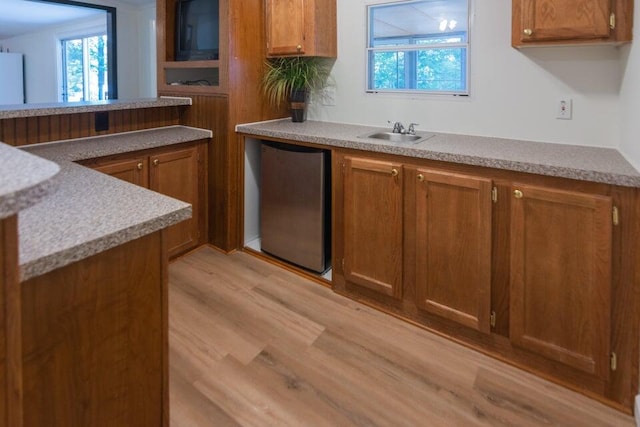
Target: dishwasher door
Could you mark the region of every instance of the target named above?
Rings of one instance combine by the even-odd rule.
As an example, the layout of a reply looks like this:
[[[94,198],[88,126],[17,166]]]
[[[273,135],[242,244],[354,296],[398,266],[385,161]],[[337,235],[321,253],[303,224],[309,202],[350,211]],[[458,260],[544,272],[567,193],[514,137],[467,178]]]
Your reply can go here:
[[[330,261],[330,172],[329,153],[324,150],[286,144],[262,142],[261,163],[260,230],[261,238],[261,250],[282,259],[316,272],[325,272]]]

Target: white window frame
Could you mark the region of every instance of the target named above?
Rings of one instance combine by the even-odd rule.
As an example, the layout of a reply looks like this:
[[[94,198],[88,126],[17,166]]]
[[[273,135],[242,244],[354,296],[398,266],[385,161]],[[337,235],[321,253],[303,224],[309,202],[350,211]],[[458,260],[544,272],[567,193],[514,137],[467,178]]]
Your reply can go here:
[[[398,94],[439,96],[440,95],[469,97],[470,93],[470,64],[472,15],[472,4],[471,0],[467,0],[468,5],[467,10],[467,25],[466,42],[457,43],[411,44],[391,46],[371,47],[372,36],[371,19],[372,8],[400,4],[408,4],[418,2],[422,0],[401,0],[399,1],[386,1],[378,3],[371,3],[366,5],[366,31],[365,64],[366,71],[365,80],[365,92],[375,94],[381,93]],[[371,68],[372,62],[371,58],[373,52],[415,52],[434,48],[439,49],[458,48],[460,47],[465,48],[465,57],[466,69],[464,70],[465,76],[465,89],[460,91],[438,91],[423,89],[374,89],[370,88],[370,83],[373,76],[373,72]],[[434,38],[441,34],[433,34]]]

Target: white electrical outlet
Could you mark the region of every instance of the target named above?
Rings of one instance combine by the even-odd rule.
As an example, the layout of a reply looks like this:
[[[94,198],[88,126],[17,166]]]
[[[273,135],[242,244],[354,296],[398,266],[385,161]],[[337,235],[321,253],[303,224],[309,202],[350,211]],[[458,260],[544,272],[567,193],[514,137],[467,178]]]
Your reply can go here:
[[[322,105],[327,106],[335,106],[336,89],[332,86],[324,87],[321,93],[321,101]]]
[[[572,98],[562,98],[558,100],[556,119],[572,120]]]

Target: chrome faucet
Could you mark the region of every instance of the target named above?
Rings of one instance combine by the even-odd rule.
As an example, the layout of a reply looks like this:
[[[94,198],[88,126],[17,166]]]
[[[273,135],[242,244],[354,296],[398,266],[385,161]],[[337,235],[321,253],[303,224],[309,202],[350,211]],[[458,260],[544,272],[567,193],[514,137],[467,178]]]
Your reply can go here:
[[[393,128],[392,133],[396,133],[403,134],[405,133],[405,131],[404,127],[401,122],[398,121],[393,123]],[[388,123],[391,123],[391,121],[388,121]]]

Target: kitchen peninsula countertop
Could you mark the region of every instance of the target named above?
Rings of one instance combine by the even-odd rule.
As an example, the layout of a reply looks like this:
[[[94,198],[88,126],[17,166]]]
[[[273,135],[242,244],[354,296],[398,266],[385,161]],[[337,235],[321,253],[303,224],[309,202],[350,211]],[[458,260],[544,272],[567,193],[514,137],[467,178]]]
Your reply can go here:
[[[8,217],[35,204],[51,193],[55,191],[57,182],[55,177],[61,169],[55,163],[27,153],[16,148],[0,143],[0,219]]]
[[[253,136],[280,139],[329,146],[449,162],[544,175],[632,187],[640,187],[640,173],[615,149],[538,142],[431,132],[427,130],[418,130],[417,133],[434,134],[430,138],[417,144],[409,142],[397,143],[363,137],[376,131],[391,131],[373,126],[355,125],[329,122],[309,121],[294,124],[289,118],[270,121],[237,125],[236,132]]]
[[[84,113],[106,111],[177,106],[184,106],[193,104],[191,98],[185,97],[161,97],[159,98],[149,98],[126,100],[89,101],[81,102],[57,103],[24,104],[6,105],[0,106],[0,119],[7,119],[67,114]]]
[[[74,163],[75,161],[210,138],[211,131],[181,126],[160,128],[95,137],[53,142],[22,147],[24,151],[54,162],[59,166],[58,191],[19,213],[19,261],[22,281],[32,278],[167,227],[191,217],[191,205],[123,181]]]

